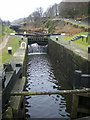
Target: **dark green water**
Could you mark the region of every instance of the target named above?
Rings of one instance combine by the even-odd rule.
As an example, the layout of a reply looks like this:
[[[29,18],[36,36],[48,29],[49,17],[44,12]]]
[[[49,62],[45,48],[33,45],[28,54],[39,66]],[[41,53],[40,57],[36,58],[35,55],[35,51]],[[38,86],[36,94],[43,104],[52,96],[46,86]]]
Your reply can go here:
[[[64,78],[60,71],[60,70],[61,69],[57,70],[57,66],[54,66],[54,65],[51,61],[48,55],[47,53],[46,55],[47,47],[48,46],[41,46],[43,47],[36,45],[38,44],[35,44],[30,47],[29,45],[28,61],[27,68],[27,79],[26,90],[29,91],[57,91],[64,88],[66,83],[65,82]],[[67,101],[68,102],[66,97],[61,95],[38,95],[34,96],[26,96],[26,101],[25,105],[26,113],[27,116],[30,116],[30,118],[61,118],[62,120],[65,119],[67,120],[70,119],[70,114],[67,107],[68,105]],[[63,84],[62,82],[63,80]]]

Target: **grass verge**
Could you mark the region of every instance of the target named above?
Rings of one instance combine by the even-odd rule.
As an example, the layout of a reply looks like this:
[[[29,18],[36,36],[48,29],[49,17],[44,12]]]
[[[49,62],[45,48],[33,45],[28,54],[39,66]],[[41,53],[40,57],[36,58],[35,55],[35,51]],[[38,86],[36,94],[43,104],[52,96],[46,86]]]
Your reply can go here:
[[[4,26],[3,24],[2,29],[0,32],[0,44],[3,40],[3,37],[4,35],[8,35],[14,31],[7,26]]]
[[[21,40],[21,38],[20,37],[15,37],[14,36],[13,37],[11,36],[9,38],[8,42],[4,49],[2,49],[2,56],[0,56],[0,57],[2,57],[2,63],[9,62],[10,59],[13,55],[17,49],[17,48],[19,48],[19,40]],[[8,47],[12,47],[12,54],[8,54],[8,50],[7,49],[8,49]],[[1,55],[1,54],[0,54]]]

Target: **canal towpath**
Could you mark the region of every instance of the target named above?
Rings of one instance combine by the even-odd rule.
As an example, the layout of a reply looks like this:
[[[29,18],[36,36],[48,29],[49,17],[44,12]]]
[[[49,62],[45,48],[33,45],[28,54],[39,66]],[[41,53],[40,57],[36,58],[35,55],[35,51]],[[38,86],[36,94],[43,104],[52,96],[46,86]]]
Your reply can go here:
[[[5,47],[8,41],[9,37],[10,36],[6,35],[2,38],[3,40],[0,45],[0,51]]]

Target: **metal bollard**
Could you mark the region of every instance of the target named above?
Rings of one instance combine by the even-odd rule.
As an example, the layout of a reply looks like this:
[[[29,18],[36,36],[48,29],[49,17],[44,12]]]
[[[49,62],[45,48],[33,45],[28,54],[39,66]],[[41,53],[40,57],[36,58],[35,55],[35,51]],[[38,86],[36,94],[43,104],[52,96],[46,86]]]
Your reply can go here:
[[[88,45],[88,54],[90,54],[90,45]]]
[[[22,67],[22,64],[20,63],[16,63],[16,67]]]
[[[12,54],[12,47],[8,47],[8,54]]]
[[[23,38],[25,37],[21,36],[21,40],[23,40]]]
[[[90,45],[88,45],[88,59],[90,62]],[[89,63],[88,67],[89,69],[90,65]]]
[[[58,41],[58,36],[56,36],[56,41]]]

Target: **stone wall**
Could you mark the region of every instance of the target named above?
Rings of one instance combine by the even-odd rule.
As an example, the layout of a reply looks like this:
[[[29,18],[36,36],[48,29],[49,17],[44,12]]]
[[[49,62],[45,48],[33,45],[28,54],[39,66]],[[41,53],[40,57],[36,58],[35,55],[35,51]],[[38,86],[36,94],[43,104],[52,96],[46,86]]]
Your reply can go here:
[[[73,86],[74,74],[75,70],[81,70],[83,74],[84,73],[88,73],[88,64],[90,64],[90,62],[84,58],[83,58],[79,55],[75,53],[71,50],[60,44],[52,40],[49,40],[49,44],[48,53],[51,58],[51,59],[55,64],[56,62],[64,74],[64,76],[68,81],[70,83],[71,87]]]

